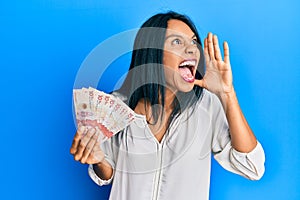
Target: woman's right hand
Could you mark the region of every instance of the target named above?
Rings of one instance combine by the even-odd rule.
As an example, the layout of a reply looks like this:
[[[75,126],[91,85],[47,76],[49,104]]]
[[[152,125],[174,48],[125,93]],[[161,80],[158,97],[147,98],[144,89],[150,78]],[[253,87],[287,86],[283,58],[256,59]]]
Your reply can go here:
[[[77,131],[74,137],[70,152],[74,157],[75,160],[80,162],[84,164],[98,164],[104,161],[104,154],[101,149],[100,147],[100,143],[98,139],[100,132],[97,128],[95,128],[88,126],[80,126]]]

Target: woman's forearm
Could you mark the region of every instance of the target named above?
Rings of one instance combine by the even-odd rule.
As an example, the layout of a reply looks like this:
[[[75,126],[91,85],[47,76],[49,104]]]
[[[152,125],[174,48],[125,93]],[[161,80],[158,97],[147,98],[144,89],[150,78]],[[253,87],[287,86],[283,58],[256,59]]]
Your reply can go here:
[[[232,144],[233,148],[240,152],[244,152],[246,153],[251,151],[256,147],[257,143],[257,142],[256,138],[246,120],[243,114],[239,105],[237,97],[235,92],[234,89],[229,93],[223,94],[219,97],[224,108],[229,125],[230,132]]]
[[[110,164],[105,160],[103,162],[96,164],[93,165],[93,168],[98,177],[103,180],[108,180],[112,177],[113,173],[113,170]]]

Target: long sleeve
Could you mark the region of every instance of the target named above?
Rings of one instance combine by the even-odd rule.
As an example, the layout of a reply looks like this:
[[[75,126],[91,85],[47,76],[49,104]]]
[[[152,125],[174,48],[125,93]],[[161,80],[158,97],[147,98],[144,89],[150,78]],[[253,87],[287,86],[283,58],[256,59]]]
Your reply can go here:
[[[214,154],[214,157],[221,166],[225,169],[231,172],[238,174],[247,178],[251,180],[259,180],[263,176],[265,169],[264,164],[265,160],[265,156],[264,151],[261,144],[257,140],[257,145],[251,152],[247,153],[243,153],[239,152],[232,147],[231,142],[230,133],[228,123],[224,112],[220,102],[215,95],[212,95],[212,101],[211,99],[213,113],[212,115],[213,133],[212,150]]]
[[[97,185],[101,186],[110,184],[112,182],[114,175],[114,173],[111,178],[107,180],[104,180],[99,177],[98,177],[93,168],[93,165],[89,165],[88,169],[88,173],[90,177]]]
[[[233,148],[231,147],[231,143],[228,143],[224,149],[220,152],[214,155],[214,157],[223,168],[227,170],[245,177],[251,180],[258,180],[263,176],[265,169],[264,164],[265,160],[265,156],[264,151],[260,143],[258,142],[257,141],[257,145],[251,152],[247,153],[242,153],[237,151]]]

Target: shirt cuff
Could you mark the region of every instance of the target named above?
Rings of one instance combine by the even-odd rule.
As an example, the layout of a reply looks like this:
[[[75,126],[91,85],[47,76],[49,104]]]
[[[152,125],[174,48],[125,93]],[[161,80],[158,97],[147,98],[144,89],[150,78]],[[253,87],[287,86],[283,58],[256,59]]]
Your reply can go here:
[[[91,163],[88,168],[88,173],[91,178],[97,185],[101,186],[110,184],[114,176],[114,174],[112,175],[110,179],[106,180],[104,180],[98,177],[93,168],[93,166]]]
[[[244,174],[248,174],[248,178],[252,180],[258,180],[263,176],[265,169],[264,165],[265,161],[265,156],[264,151],[261,144],[257,141],[257,145],[256,146],[251,152],[247,153],[243,153],[238,151],[233,148],[232,147],[232,152],[230,158],[233,164],[241,170]]]

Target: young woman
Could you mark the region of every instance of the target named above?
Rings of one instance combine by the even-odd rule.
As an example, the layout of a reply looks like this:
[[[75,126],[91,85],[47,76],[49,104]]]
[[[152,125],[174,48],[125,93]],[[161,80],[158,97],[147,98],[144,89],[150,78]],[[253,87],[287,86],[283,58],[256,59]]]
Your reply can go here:
[[[264,152],[262,147],[255,137],[242,113],[233,87],[228,44],[224,41],[224,59],[221,55],[217,36],[210,33],[204,41],[204,49],[194,24],[186,16],[173,12],[156,15],[147,20],[142,26],[136,37],[129,71],[126,80],[120,89],[112,93],[122,99],[136,112],[136,120],[122,131],[100,145],[97,141],[99,130],[83,126],[79,127],[70,150],[76,160],[90,165],[89,172],[92,179],[99,185],[112,183],[110,199],[126,200],[175,199],[208,199],[209,193],[211,154],[227,170],[253,180],[257,180],[261,178],[264,172]],[[201,75],[204,71],[204,65],[206,69],[205,76]]]

